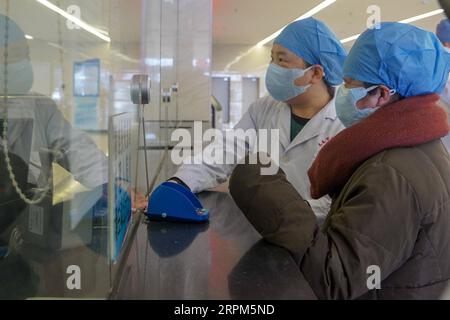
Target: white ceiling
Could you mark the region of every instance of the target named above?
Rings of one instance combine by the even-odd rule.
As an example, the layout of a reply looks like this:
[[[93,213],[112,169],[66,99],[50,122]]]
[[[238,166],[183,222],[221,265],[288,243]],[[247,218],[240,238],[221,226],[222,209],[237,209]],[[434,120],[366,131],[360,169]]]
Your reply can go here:
[[[213,0],[213,43],[214,47],[213,54],[214,71],[222,71],[227,64],[254,45],[322,2],[324,0]],[[440,8],[437,0],[339,0],[313,17],[323,21],[334,31],[340,40],[362,32],[367,28],[367,20],[369,16],[366,9],[371,5],[378,5],[381,10],[381,21],[398,21],[432,11]],[[231,70],[243,72],[252,72],[256,66],[260,66],[268,61],[268,48],[250,55],[233,66]],[[437,23],[444,18],[443,14],[413,23],[418,26],[434,32]],[[347,47],[351,46],[350,42]]]
[[[222,71],[231,61],[263,39],[322,2],[324,0],[211,0],[213,4],[213,71]],[[374,4],[380,7],[383,21],[397,21],[431,11],[439,8],[438,0],[339,0],[314,16],[327,23],[340,39],[365,31],[368,15],[366,11],[368,6]],[[125,47],[130,43],[140,43],[141,10],[142,2],[148,0],[59,0],[60,7],[65,8],[72,4],[78,4],[82,10],[82,19],[93,26],[108,31],[114,43]],[[58,16],[33,0],[11,0],[11,17],[17,21],[28,34],[45,41],[58,42],[57,22]],[[250,73],[265,66],[269,60],[269,47],[265,47],[244,58],[232,67],[234,71]],[[91,42],[102,43],[102,41],[86,32],[71,31],[63,27],[62,39],[64,43],[87,44]],[[439,15],[416,23],[416,25],[432,31],[443,15]],[[4,12],[4,1],[0,1],[0,11]]]
[[[141,0],[58,0],[49,1],[56,4],[62,9],[66,9],[71,5],[76,5],[80,7],[82,20],[98,29],[108,32],[114,43],[127,43],[140,41],[141,7]],[[84,31],[71,30],[66,27],[66,20],[44,6],[40,4],[35,0],[10,0],[10,17],[20,25],[24,32],[32,36],[37,39],[58,43],[60,37],[64,44],[71,43],[102,43],[102,40]],[[0,1],[0,12],[5,13],[4,1]],[[59,19],[62,25],[61,34],[59,34],[58,23]]]

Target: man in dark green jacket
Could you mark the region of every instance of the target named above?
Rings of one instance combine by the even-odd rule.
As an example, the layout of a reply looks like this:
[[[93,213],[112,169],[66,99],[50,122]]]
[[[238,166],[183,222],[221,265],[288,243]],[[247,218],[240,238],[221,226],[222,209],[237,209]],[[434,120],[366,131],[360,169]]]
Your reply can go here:
[[[312,197],[316,198],[328,194],[332,196],[333,202],[325,225],[319,229],[313,212],[286,179],[282,170],[276,176],[261,176],[259,165],[239,165],[230,179],[231,194],[248,219],[267,241],[285,248],[290,252],[319,299],[440,299],[450,286],[450,157],[440,139],[450,131],[445,111],[438,106],[439,94],[444,88],[450,68],[450,57],[433,34],[409,25],[383,22],[380,29],[367,30],[355,44],[344,67],[346,85],[338,91],[337,112],[346,129],[325,145],[309,171]]]

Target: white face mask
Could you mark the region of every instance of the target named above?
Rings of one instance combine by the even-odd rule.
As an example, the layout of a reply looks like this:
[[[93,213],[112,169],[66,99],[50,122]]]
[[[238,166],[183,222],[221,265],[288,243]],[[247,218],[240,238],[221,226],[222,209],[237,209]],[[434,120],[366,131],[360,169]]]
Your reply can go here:
[[[307,71],[311,70],[314,67],[312,66],[304,70],[295,68],[293,69],[285,68],[273,63],[271,63],[267,71],[266,78],[266,86],[269,92],[274,99],[281,102],[285,102],[290,100],[306,92],[312,85],[300,86],[295,85],[296,79],[304,77]]]
[[[30,60],[23,60],[15,63],[9,63],[7,66],[8,77],[7,82],[7,91],[8,95],[23,95],[27,94],[31,90],[33,83],[33,72]],[[0,95],[4,95],[5,91],[5,65],[0,63]]]
[[[348,128],[373,114],[379,108],[371,108],[367,107],[363,108],[358,108],[357,105],[358,101],[359,101],[367,96],[369,92],[379,87],[380,86],[376,85],[369,88],[362,88],[364,87],[348,89],[344,86],[340,87],[336,95],[336,112],[340,120],[345,127]],[[396,90],[391,90],[390,93],[392,95],[396,93]]]

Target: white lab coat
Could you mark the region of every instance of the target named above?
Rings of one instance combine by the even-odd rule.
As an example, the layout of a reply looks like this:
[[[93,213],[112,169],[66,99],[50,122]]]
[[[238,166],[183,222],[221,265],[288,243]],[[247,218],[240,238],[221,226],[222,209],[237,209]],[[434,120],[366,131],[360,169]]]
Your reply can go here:
[[[279,129],[280,139],[280,167],[285,172],[288,179],[303,198],[309,202],[319,220],[323,220],[328,214],[331,202],[330,197],[325,197],[318,200],[312,200],[310,193],[310,183],[307,172],[322,147],[326,143],[344,128],[336,114],[335,103],[334,99],[320,111],[317,115],[313,117],[293,141],[290,141],[291,109],[287,104],[278,102],[269,96],[256,101],[244,115],[234,129],[255,129]],[[204,163],[200,164],[183,164],[174,176],[182,180],[196,193],[213,188],[226,181],[236,165],[212,165]],[[252,150],[253,146],[247,144],[247,151]]]
[[[84,132],[71,126],[65,119],[53,100],[41,95],[32,94],[25,96],[8,99],[8,129],[9,152],[16,154],[29,164],[29,182],[39,184],[46,183],[47,177],[42,176],[43,167],[41,161],[47,150],[53,150],[61,152],[62,156],[57,162],[75,177],[73,178],[90,189],[104,184],[108,182],[107,158],[105,154],[101,152],[89,136]],[[4,102],[1,98],[0,105],[3,111]],[[3,144],[0,138],[0,146]]]

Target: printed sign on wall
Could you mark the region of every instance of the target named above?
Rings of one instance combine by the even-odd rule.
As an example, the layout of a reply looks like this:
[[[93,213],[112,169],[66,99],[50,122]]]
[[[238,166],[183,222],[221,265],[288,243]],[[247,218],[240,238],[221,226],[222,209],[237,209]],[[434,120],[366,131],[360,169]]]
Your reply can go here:
[[[93,59],[90,60],[75,62],[73,66],[73,91],[75,107],[74,118],[74,123],[76,127],[85,130],[94,131],[101,130],[99,115],[100,80],[100,59]]]

